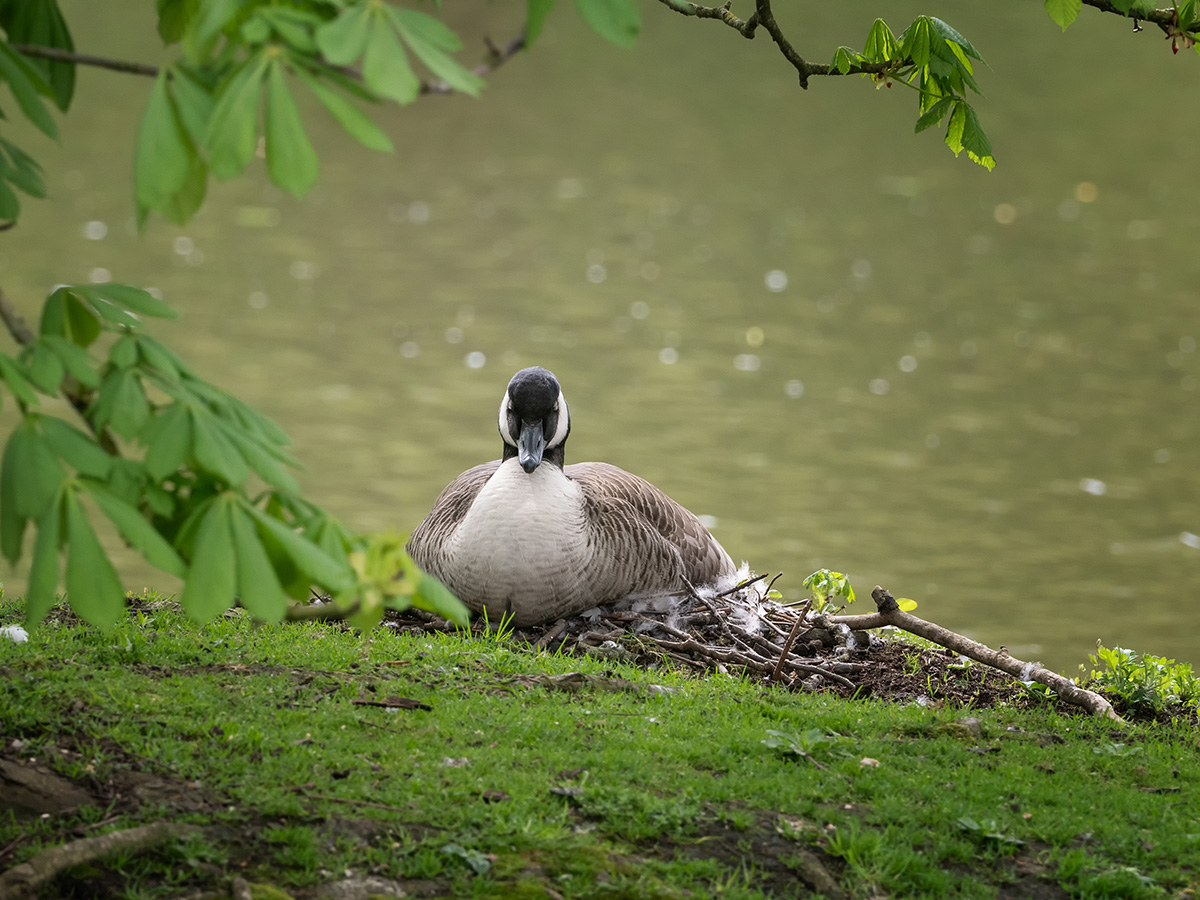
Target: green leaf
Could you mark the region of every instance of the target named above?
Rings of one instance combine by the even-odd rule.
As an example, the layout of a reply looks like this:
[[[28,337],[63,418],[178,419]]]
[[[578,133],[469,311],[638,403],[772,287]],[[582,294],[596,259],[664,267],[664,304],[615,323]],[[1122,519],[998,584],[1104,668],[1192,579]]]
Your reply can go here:
[[[143,463],[151,476],[160,482],[178,471],[185,463],[193,444],[191,417],[186,407],[179,403],[173,403],[163,412],[156,416],[143,432],[142,438],[147,447]]]
[[[137,329],[141,327],[141,321],[122,306],[115,304],[105,297],[93,290],[97,285],[77,285],[70,288],[73,294],[78,297],[90,307],[101,320],[120,328]]]
[[[954,101],[954,97],[944,97],[936,103],[917,120],[915,130],[916,134],[930,127],[940,121],[950,109]]]
[[[947,145],[957,156],[963,148],[962,137],[966,119],[966,112],[967,104],[960,100],[954,102],[954,107],[949,121],[945,141]]]
[[[596,34],[622,47],[629,48],[633,46],[638,36],[640,28],[640,18],[635,0],[576,0],[576,6],[580,14]]]
[[[103,481],[103,486],[127,504],[136,506],[141,503],[144,488],[148,487],[150,479],[141,461],[114,457],[110,473]],[[96,482],[81,477],[80,484],[85,487]]]
[[[393,29],[390,18],[384,12],[372,16],[370,33],[363,62],[363,75],[366,85],[378,94],[403,104],[416,99],[420,92],[421,83],[413,71],[407,57]]]
[[[158,25],[158,33],[163,42],[168,45],[178,42],[182,37],[188,25],[198,10],[200,0],[156,0],[156,7],[159,18]]]
[[[1050,16],[1060,27],[1064,31],[1073,23],[1081,10],[1082,0],[1045,0],[1045,9]]]
[[[186,179],[193,151],[173,104],[168,88],[168,70],[164,68],[155,79],[140,126],[135,148],[134,180],[136,201],[151,209],[162,210],[179,190]]]
[[[901,44],[900,55],[911,59],[917,67],[923,67],[928,65],[930,61],[932,43],[936,38],[930,18],[926,16],[918,16],[902,34],[899,39]]]
[[[28,624],[35,624],[43,620],[54,604],[59,577],[58,550],[61,543],[63,498],[60,490],[37,523],[37,536],[34,546],[26,595],[25,617]]]
[[[876,18],[871,28],[862,54],[876,63],[895,59],[899,53],[899,46],[893,34],[884,20]]]
[[[930,21],[935,31],[945,40],[960,47],[967,56],[986,63],[973,45],[959,32],[947,23],[936,17],[930,17]]]
[[[318,159],[301,122],[297,106],[285,79],[282,63],[277,59],[270,64],[267,85],[265,116],[265,128],[267,165],[272,181],[279,187],[300,198],[313,186],[318,174]]]
[[[209,44],[227,27],[231,20],[239,11],[241,0],[202,0],[199,15],[193,18],[189,24],[189,31],[187,38],[197,47]]]
[[[158,532],[136,508],[102,485],[92,482],[85,482],[81,485],[87,490],[105,516],[111,520],[126,541],[141,552],[148,561],[157,568],[182,578],[186,572],[186,566],[175,550]]]
[[[85,387],[94,388],[100,386],[100,377],[88,352],[81,346],[58,334],[42,335],[39,340],[54,352],[62,362],[68,373]]]
[[[67,332],[66,299],[68,292],[60,287],[50,294],[43,305],[39,326],[39,334],[43,336],[56,335],[65,336]]]
[[[527,0],[525,44],[526,49],[531,48],[542,32],[546,18],[553,8],[555,0]]]
[[[851,48],[845,46],[841,46],[836,49],[830,68],[836,69],[840,74],[845,75],[851,71],[852,67],[856,65],[858,61],[858,54]]]
[[[5,24],[8,42],[44,46],[67,51],[74,51],[74,45],[69,31],[55,0],[21,0],[21,2],[9,3],[6,11],[9,15]],[[68,61],[28,58],[28,62],[50,86],[53,98],[60,109],[65,112],[69,107],[73,94],[75,79],[75,64]]]
[[[282,6],[261,6],[256,11],[256,15],[266,21],[283,42],[295,50],[307,55],[313,54],[317,49],[313,35],[313,29],[325,24],[321,18],[305,10]]]
[[[419,11],[394,7],[388,7],[391,18],[398,32],[412,51],[430,71],[453,89],[476,97],[485,84],[484,80],[459,64],[448,53],[460,51],[462,44],[457,34],[435,18]]]
[[[33,345],[29,353],[26,373],[30,381],[46,394],[55,395],[65,373],[65,369],[59,357],[39,341]]]
[[[11,223],[18,219],[20,214],[20,201],[9,185],[7,179],[0,177],[0,219]]]
[[[104,378],[92,412],[92,419],[96,428],[110,427],[118,434],[128,439],[133,439],[139,435],[150,419],[149,403],[140,379],[131,370],[113,369]]]
[[[206,88],[182,65],[176,65],[170,68],[172,77],[168,83],[180,121],[193,143],[199,145],[203,144],[214,106],[213,98]]]
[[[114,459],[100,447],[93,438],[61,419],[51,416],[41,416],[38,421],[46,444],[57,456],[81,474],[103,479],[107,477],[113,466]]]
[[[42,516],[67,476],[37,429],[40,415],[27,415],[14,430],[7,445],[3,462],[3,479],[9,490],[9,502],[16,514],[25,518],[38,518]]]
[[[267,484],[284,491],[298,491],[299,485],[280,463],[275,454],[263,446],[252,436],[224,421],[218,419],[217,424],[224,432],[243,458],[250,466]]]
[[[316,44],[324,56],[332,65],[347,66],[355,62],[363,53],[367,46],[372,22],[369,7],[365,3],[352,6],[342,11],[338,17],[320,27],[316,34]]]
[[[78,286],[74,289],[86,294],[90,298],[100,297],[135,313],[148,316],[166,319],[178,319],[178,313],[145,290],[133,286],[115,283],[107,283],[82,286]]]
[[[210,504],[197,529],[191,564],[180,601],[185,611],[197,621],[205,622],[232,606],[235,600],[236,557],[230,520],[232,508],[230,494],[219,496]]]
[[[991,171],[995,166],[995,160],[992,154],[992,148],[988,139],[982,128],[974,109],[969,104],[963,104],[965,108],[965,119],[961,139],[962,145],[972,160]]]
[[[0,376],[17,399],[28,406],[37,406],[39,402],[34,388],[25,372],[16,362],[6,355],[0,353]]]
[[[161,212],[167,220],[177,225],[186,225],[199,209],[205,200],[209,171],[207,165],[197,153],[193,152],[190,157],[189,169],[183,185]]]
[[[253,156],[256,148],[260,88],[267,68],[267,59],[264,52],[260,51],[248,59],[226,82],[219,96],[209,121],[205,142],[210,152],[209,163],[213,174],[220,179],[228,179],[240,174]]]
[[[6,81],[24,115],[42,132],[52,138],[57,138],[58,134],[56,123],[38,95],[52,95],[52,91],[39,74],[22,55],[13,50],[6,41],[0,40],[0,79]]]
[[[308,86],[326,108],[350,135],[368,148],[385,152],[393,152],[394,148],[391,140],[378,125],[339,93],[326,85],[303,68],[297,66],[296,73]]]
[[[242,606],[258,619],[275,622],[282,619],[286,611],[287,603],[285,595],[258,534],[255,523],[243,507],[231,509],[231,522],[236,554],[237,592]]]
[[[146,364],[166,376],[177,381],[183,374],[191,372],[184,362],[171,350],[150,336],[140,333],[136,338],[140,355]]]
[[[260,525],[275,537],[298,567],[316,583],[324,587],[332,593],[338,593],[348,588],[352,582],[351,571],[346,563],[329,555],[305,537],[297,533],[281,521],[246,503],[245,507]]]
[[[284,430],[268,417],[214,386],[198,378],[191,377],[183,380],[182,385],[188,393],[202,401],[213,409],[216,414],[230,422],[238,424],[262,439],[265,444],[281,446],[291,445],[290,439]]]
[[[256,9],[256,14],[253,15],[242,24],[240,31],[241,40],[248,45],[257,45],[265,43],[271,36],[271,27],[268,21],[261,17]]]
[[[127,333],[114,342],[109,351],[109,361],[113,366],[123,369],[131,367],[137,364],[139,358],[138,347],[134,334]]]
[[[466,606],[459,601],[442,582],[427,573],[423,573],[412,599],[412,605],[436,614],[461,627],[466,627],[469,623],[469,612]]]
[[[0,166],[5,168],[4,177],[20,190],[36,198],[45,198],[46,193],[40,164],[14,144],[4,139],[0,139],[0,146],[8,155],[10,162],[7,166],[3,166],[3,157],[0,157]]]
[[[18,509],[18,494],[26,476],[22,470],[28,456],[28,448],[21,445],[30,439],[28,431],[18,428],[9,437],[0,466],[0,551],[14,566],[19,558],[28,515]]]
[[[96,340],[102,330],[95,311],[85,304],[77,293],[70,287],[61,287],[52,292],[44,306],[40,331],[42,335],[57,334],[70,340],[81,347],[88,347]]]
[[[206,471],[222,479],[231,486],[241,486],[248,476],[249,471],[245,462],[220,425],[208,411],[194,407],[190,409],[193,437],[192,451],[198,465]]]
[[[74,490],[65,490],[64,507],[66,516],[67,546],[66,581],[67,598],[73,610],[86,621],[101,628],[111,627],[123,616],[125,608],[125,594],[114,567],[102,548]]]

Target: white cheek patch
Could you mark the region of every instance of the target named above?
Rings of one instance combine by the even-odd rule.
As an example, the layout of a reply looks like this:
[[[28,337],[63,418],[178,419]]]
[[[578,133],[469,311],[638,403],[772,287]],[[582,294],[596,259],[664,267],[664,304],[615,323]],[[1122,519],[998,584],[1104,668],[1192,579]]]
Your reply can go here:
[[[547,442],[547,447],[557,447],[566,439],[569,428],[569,413],[567,404],[561,390],[557,401],[558,412],[557,427],[554,434]]]
[[[508,415],[510,407],[510,398],[506,389],[499,408],[498,424],[500,433],[504,442],[511,446],[516,447],[517,443],[515,437],[510,432],[508,423],[509,419]]]

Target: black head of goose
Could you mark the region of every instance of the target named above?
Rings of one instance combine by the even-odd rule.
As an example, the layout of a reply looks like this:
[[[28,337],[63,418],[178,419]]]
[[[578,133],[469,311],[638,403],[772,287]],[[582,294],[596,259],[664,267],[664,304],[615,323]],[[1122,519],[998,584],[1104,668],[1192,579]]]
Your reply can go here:
[[[568,407],[556,376],[542,367],[519,370],[511,379],[500,404],[498,423],[503,443],[503,459],[479,465],[461,474],[441,492],[428,516],[412,534],[407,548],[416,564],[440,580],[469,607],[497,622],[506,613],[517,626],[537,624],[627,598],[671,595],[711,586],[720,591],[733,586],[738,572],[732,560],[697,517],[648,482],[617,467],[596,461],[565,465],[565,445],[571,426]]]

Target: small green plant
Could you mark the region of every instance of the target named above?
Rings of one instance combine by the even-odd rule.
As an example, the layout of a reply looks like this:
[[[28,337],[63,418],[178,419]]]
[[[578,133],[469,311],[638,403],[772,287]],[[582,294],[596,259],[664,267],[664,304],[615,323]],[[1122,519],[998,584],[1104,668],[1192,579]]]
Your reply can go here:
[[[970,817],[964,816],[958,818],[956,822],[959,828],[980,838],[1000,844],[1023,845],[1024,841],[1003,832],[994,819],[984,819],[978,821]]]
[[[485,875],[491,868],[492,859],[486,854],[474,849],[465,848],[453,842],[445,844],[440,851],[447,856],[456,857],[462,860],[478,875]]]
[[[1093,667],[1087,675],[1085,681],[1114,695],[1130,707],[1145,711],[1160,711],[1175,705],[1192,706],[1200,705],[1200,678],[1195,675],[1190,664],[1117,647],[1109,648],[1098,642],[1097,654],[1088,654]]]
[[[768,748],[778,750],[785,755],[793,755],[808,760],[816,765],[820,765],[814,757],[814,752],[820,751],[827,756],[845,756],[834,747],[843,738],[838,733],[819,728],[812,728],[800,733],[767,729],[767,737],[760,742]]]
[[[813,611],[820,613],[836,613],[845,607],[836,606],[832,598],[845,597],[847,605],[855,600],[855,594],[847,575],[827,569],[822,569],[810,574],[802,584],[811,591],[813,596]]]
[[[808,576],[802,584],[813,593],[813,611],[820,614],[838,614],[844,607],[836,606],[831,598],[845,597],[847,605],[855,600],[855,594],[847,575],[827,569],[821,569]],[[917,602],[908,598],[895,598],[900,610],[907,612],[917,608]]]

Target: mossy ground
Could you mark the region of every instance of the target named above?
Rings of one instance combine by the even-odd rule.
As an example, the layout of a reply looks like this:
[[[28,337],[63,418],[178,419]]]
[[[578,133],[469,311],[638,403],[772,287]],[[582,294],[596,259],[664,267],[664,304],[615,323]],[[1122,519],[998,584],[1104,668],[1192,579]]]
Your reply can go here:
[[[10,763],[59,774],[85,790],[89,800],[73,811],[29,816],[13,809],[0,814],[0,871],[69,840],[161,820],[192,823],[197,830],[177,843],[63,872],[42,896],[168,898],[224,889],[233,875],[301,897],[349,875],[391,878],[413,896],[520,897],[807,897],[839,891],[850,897],[1189,897],[1200,886],[1200,739],[1187,722],[1124,726],[1047,707],[1026,708],[1018,692],[969,708],[785,691],[729,676],[699,677],[542,653],[491,637],[374,632],[364,636],[336,624],[256,626],[237,614],[197,627],[170,604],[144,604],[114,631],[100,634],[65,615],[54,616],[21,644],[0,640],[0,754]],[[570,672],[598,676],[583,684],[546,677]],[[0,621],[18,621],[19,607],[0,608]]]

